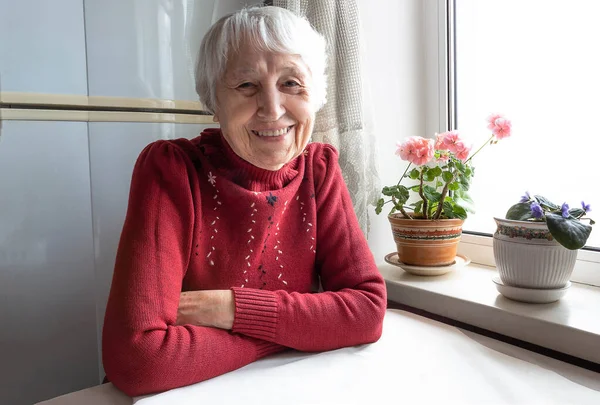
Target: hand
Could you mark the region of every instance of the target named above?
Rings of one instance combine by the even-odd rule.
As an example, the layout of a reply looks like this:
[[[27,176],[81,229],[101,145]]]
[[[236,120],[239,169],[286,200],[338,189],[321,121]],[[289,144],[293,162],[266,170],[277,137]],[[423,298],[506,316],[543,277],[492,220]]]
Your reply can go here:
[[[189,324],[199,326],[205,326],[224,329],[232,329],[235,313],[235,306],[233,294],[232,290],[205,290],[203,291],[195,291],[181,292],[180,297],[176,325],[182,325]]]

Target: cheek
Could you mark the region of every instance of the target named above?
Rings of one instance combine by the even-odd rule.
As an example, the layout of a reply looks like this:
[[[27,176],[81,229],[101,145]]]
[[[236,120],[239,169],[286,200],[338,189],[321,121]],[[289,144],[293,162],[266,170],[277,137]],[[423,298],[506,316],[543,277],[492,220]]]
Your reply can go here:
[[[255,114],[257,107],[256,101],[253,97],[249,97],[233,94],[229,94],[219,99],[218,115],[222,127],[228,127],[232,128],[242,126]]]
[[[296,134],[296,142],[297,148],[301,150],[305,148],[309,141],[312,135],[314,124],[314,116],[308,115],[300,122],[300,126],[299,130]]]
[[[309,101],[302,99],[296,99],[291,103],[288,112],[292,114],[296,119],[299,123],[308,124],[314,122],[315,116],[315,112],[314,108]]]

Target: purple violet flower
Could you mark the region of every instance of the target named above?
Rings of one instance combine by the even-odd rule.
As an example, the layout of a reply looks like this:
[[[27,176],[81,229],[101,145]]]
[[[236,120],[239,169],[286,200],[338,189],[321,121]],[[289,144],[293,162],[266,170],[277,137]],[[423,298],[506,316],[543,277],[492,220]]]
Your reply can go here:
[[[569,205],[565,202],[564,204],[563,202],[561,209],[562,217],[564,218],[568,218],[569,216]]]
[[[530,201],[531,198],[529,193],[530,192],[526,191],[524,196],[522,196],[520,201],[521,203],[525,203],[529,201]]]
[[[530,207],[533,217],[539,219],[543,217],[543,210],[539,203],[535,202],[533,202]]]
[[[581,201],[582,208],[586,213],[590,211],[591,211],[591,207],[588,203],[587,206],[584,201]]]

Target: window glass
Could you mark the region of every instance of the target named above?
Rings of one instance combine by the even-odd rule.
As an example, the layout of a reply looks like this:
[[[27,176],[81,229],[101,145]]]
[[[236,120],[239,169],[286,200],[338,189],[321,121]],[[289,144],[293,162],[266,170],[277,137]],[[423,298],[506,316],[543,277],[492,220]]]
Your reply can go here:
[[[600,113],[600,1],[589,0],[556,1],[544,0],[455,0],[455,62],[456,82],[455,97],[456,127],[476,148],[491,136],[485,119],[492,113],[501,113],[512,121],[512,136],[487,147],[474,158],[475,174],[470,192],[478,212],[468,217],[464,230],[493,234],[495,229],[494,216],[503,216],[511,205],[519,201],[525,191],[543,195],[559,205],[566,201],[571,207],[579,207],[582,200],[593,207],[590,217],[600,220],[600,123],[595,120]],[[600,225],[596,225],[587,246],[600,247]]]

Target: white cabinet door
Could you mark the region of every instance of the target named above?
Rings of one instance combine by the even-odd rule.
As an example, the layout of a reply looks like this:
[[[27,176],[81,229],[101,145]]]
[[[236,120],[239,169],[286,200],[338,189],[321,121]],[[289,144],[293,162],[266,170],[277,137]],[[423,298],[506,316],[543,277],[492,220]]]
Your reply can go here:
[[[1,379],[0,404],[29,404],[99,383],[94,269],[87,127],[87,123],[4,121],[0,143],[0,373]]]
[[[87,91],[85,38],[83,8],[83,0],[0,0],[0,76],[2,80],[2,91],[8,91],[86,95]]]
[[[94,232],[96,283],[98,330],[98,337],[100,342],[102,325],[112,277],[117,249],[127,207],[132,171],[137,158],[146,145],[158,139],[195,138],[206,126],[190,124],[127,123],[89,123],[92,196]]]
[[[89,81],[90,96],[117,96],[121,97],[198,100],[195,90],[194,71],[197,51],[203,36],[213,22],[221,16],[244,6],[247,1],[237,0],[220,1],[216,0],[85,0],[85,12]]]

